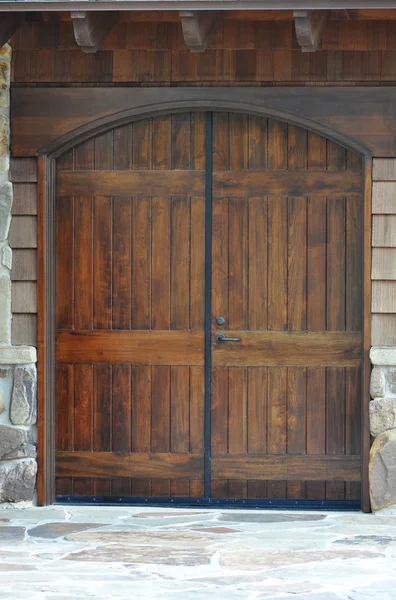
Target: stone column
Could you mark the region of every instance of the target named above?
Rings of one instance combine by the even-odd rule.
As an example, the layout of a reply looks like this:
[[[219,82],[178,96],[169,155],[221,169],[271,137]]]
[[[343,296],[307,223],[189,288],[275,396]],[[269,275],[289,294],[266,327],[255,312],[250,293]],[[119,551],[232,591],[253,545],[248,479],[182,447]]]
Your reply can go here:
[[[379,510],[396,504],[396,348],[386,347],[372,347],[370,356],[373,367],[371,375],[370,390],[371,400],[369,405],[370,421],[370,431],[374,441],[371,448],[370,457],[370,490],[371,502],[373,510]]]
[[[0,502],[8,502],[33,501],[37,468],[36,457],[35,431],[36,415],[36,348],[21,346],[12,346],[11,337],[11,285],[12,251],[8,243],[8,237],[11,220],[12,196],[12,183],[8,180],[9,160],[9,95],[11,48],[7,43],[0,51]]]

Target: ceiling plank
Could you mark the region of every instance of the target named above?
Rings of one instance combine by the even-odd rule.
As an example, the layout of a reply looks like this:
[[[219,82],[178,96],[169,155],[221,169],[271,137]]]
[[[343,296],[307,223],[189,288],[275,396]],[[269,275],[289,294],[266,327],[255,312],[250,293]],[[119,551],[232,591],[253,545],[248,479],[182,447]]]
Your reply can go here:
[[[211,38],[215,32],[220,21],[221,15],[220,11],[180,11],[179,14],[181,21],[184,39],[191,52],[204,52]]]
[[[331,11],[323,11],[315,10],[313,11],[297,10],[294,13],[294,21],[297,40],[303,52],[312,52],[316,51],[319,45],[324,27],[329,17]]]
[[[73,24],[74,34],[77,43],[84,53],[95,53],[102,45],[107,36],[119,20],[119,12],[100,12],[72,11],[71,16]]]
[[[3,47],[17,30],[24,22],[24,13],[2,13],[0,20],[0,48]]]

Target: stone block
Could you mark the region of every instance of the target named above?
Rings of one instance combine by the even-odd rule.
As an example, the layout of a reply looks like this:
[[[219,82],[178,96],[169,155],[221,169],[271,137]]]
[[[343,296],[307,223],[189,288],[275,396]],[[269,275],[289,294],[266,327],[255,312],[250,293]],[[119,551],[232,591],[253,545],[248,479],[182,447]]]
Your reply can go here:
[[[10,410],[10,420],[15,425],[21,425],[28,426],[32,425],[36,422],[37,414],[36,392],[37,382],[36,368],[31,366],[29,367],[17,367],[14,372],[14,384],[12,394]]]
[[[372,436],[376,437],[386,431],[396,427],[396,399],[390,398],[382,398],[380,399],[375,399],[369,403],[370,427],[370,431]]]
[[[0,276],[0,343],[9,343],[11,340],[11,282],[9,276],[4,274]]]
[[[381,398],[385,396],[386,386],[386,381],[385,370],[379,367],[375,367],[371,372],[370,387],[370,394],[372,398],[376,398],[380,397]]]
[[[9,233],[9,229],[11,221],[11,212],[13,195],[12,194],[12,186],[11,182],[5,181],[0,183],[0,241],[3,241],[7,239]],[[3,160],[1,156],[2,150],[0,146],[0,171],[1,169],[1,161]],[[1,114],[0,116],[0,127],[1,125]],[[1,130],[0,135],[1,137]],[[1,147],[1,141],[0,144]]]
[[[7,44],[0,49],[0,107],[4,108],[9,106],[9,96],[10,74],[11,47]]]
[[[37,468],[37,462],[33,459],[26,459],[22,460],[17,460],[0,463],[0,502],[9,502],[32,501],[34,496]]]
[[[4,400],[4,395],[2,391],[0,389],[0,414],[1,414],[5,411]],[[1,439],[0,442],[1,444]]]
[[[1,264],[10,270],[12,269],[12,249],[7,245],[2,248]]]
[[[9,121],[8,117],[3,114],[0,114],[0,171],[4,172],[9,170]]]
[[[370,357],[371,363],[375,366],[396,366],[396,347],[388,346],[373,346],[370,351]]]
[[[388,378],[390,389],[392,393],[396,393],[396,369],[392,368],[388,370]]]
[[[0,460],[6,460],[26,458],[36,458],[37,454],[36,447],[29,438],[27,430],[0,424]]]
[[[392,505],[396,505],[396,429],[385,432],[376,438],[370,452],[369,475],[371,505],[373,510],[377,511]]]
[[[35,347],[31,346],[0,346],[0,365],[18,365],[37,362],[37,351]]]

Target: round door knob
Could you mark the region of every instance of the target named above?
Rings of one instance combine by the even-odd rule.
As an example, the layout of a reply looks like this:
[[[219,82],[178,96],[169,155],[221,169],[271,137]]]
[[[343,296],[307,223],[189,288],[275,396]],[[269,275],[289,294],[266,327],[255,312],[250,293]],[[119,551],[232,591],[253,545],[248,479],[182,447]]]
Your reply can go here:
[[[222,317],[218,317],[216,320],[216,324],[219,326],[221,326],[225,324],[225,319]]]

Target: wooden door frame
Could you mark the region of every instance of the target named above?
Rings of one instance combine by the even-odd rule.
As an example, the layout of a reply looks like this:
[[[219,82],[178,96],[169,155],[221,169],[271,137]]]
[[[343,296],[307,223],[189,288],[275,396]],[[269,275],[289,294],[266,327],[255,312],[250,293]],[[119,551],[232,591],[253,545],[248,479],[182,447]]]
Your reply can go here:
[[[372,155],[371,151],[342,134],[316,122],[307,123],[305,118],[292,117],[267,108],[237,100],[237,90],[233,88],[231,101],[213,102],[204,89],[202,99],[196,101],[196,91],[188,98],[188,89],[183,88],[183,100],[162,104],[159,98],[163,90],[153,89],[153,102],[142,109],[132,109],[91,122],[60,137],[38,152],[38,287],[37,291],[38,305],[38,505],[46,505],[55,503],[55,408],[54,404],[55,370],[55,333],[54,236],[54,205],[56,190],[56,158],[78,143],[122,124],[162,114],[190,111],[216,111],[237,112],[282,120],[321,135],[359,154],[364,160],[363,221],[362,225],[363,239],[362,259],[363,263],[363,280],[362,284],[363,304],[362,342],[361,455],[362,490],[361,499],[361,509],[365,512],[370,512],[368,469],[370,444],[368,407],[370,363],[369,357],[371,329],[371,215]]]

